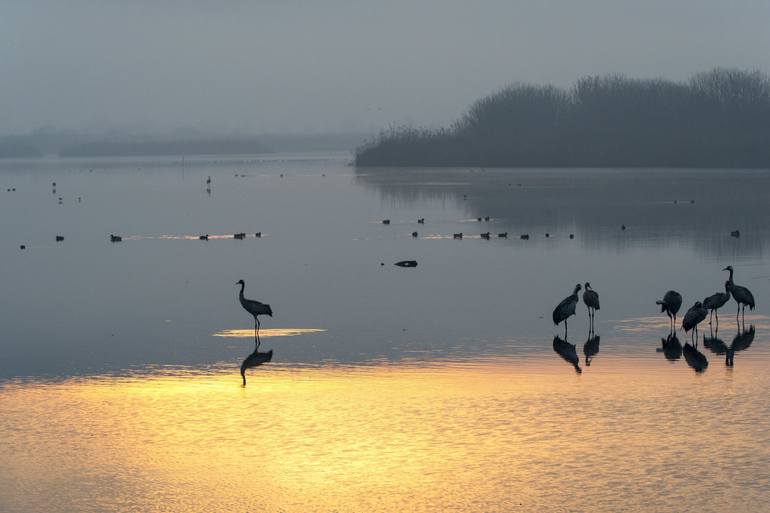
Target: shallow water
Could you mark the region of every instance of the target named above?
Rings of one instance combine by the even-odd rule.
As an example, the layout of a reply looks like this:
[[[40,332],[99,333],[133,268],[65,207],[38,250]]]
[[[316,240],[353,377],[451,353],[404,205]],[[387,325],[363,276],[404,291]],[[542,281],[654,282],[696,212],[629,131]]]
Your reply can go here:
[[[217,159],[149,159],[0,161],[0,251],[3,255],[0,360],[0,507],[1,511],[514,511],[757,511],[770,501],[767,317],[763,298],[770,297],[768,260],[770,175],[760,170],[357,170],[347,166],[348,155],[323,154]],[[709,365],[701,373],[680,353],[662,350],[669,323],[653,304],[669,287],[683,292],[684,308],[722,288],[728,263],[736,268],[735,282],[751,287],[759,305],[739,330],[732,301],[721,311],[720,328],[697,346]],[[582,304],[569,324],[568,343],[575,344],[581,373],[555,352],[551,309],[579,282],[590,281],[603,300],[596,324],[600,348],[587,365],[588,320]],[[239,362],[253,350],[253,323],[237,302],[237,279],[246,280],[246,295],[272,304],[275,316],[263,320],[262,350],[274,349],[273,361],[247,371],[248,387],[240,388]],[[714,337],[737,348],[730,366]],[[393,262],[416,259],[419,267],[405,270]],[[110,243],[110,232],[125,236],[122,242]]]

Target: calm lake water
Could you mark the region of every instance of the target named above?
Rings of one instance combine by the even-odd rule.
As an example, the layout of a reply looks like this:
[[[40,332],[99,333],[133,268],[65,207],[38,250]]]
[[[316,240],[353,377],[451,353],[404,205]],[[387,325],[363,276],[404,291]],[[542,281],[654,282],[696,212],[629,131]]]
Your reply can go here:
[[[357,169],[348,166],[347,154],[301,154],[228,158],[132,159],[0,161],[0,253],[3,257],[0,320],[0,512],[129,511],[526,511],[760,511],[770,505],[770,323],[765,306],[770,295],[770,173],[759,170],[468,170]],[[732,301],[721,310],[719,331],[711,332],[704,322],[698,351],[709,363],[702,372],[671,343],[663,350],[669,322],[654,304],[671,287],[684,294],[682,313],[695,301],[724,288],[726,264],[735,267],[735,282],[750,287],[759,305],[739,328]],[[583,304],[570,322],[567,343],[575,344],[581,372],[554,351],[553,307],[579,283],[589,281],[603,300],[592,340]],[[238,305],[236,280],[246,281],[246,296],[271,303],[275,316],[263,320],[262,350],[273,349],[273,361],[247,371],[248,386],[240,387],[239,362],[254,350],[252,318]],[[586,341],[599,348],[588,364],[584,352]],[[730,367],[720,344],[737,349]],[[393,262],[416,259],[418,268],[399,268]],[[110,233],[125,237],[111,244]]]

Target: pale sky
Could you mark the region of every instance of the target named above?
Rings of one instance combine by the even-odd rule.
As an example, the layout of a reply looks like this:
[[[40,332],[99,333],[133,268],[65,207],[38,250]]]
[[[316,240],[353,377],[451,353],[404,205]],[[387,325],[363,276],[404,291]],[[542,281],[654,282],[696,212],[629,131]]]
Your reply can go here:
[[[770,1],[683,0],[391,0],[382,2],[365,0],[0,0],[0,134],[24,132],[39,126],[92,130],[168,131],[183,126],[222,132],[304,132],[375,131],[390,125],[433,126],[452,122],[476,99],[515,81],[569,85],[581,75],[614,72],[641,77],[662,76],[679,80],[716,66],[770,70]]]

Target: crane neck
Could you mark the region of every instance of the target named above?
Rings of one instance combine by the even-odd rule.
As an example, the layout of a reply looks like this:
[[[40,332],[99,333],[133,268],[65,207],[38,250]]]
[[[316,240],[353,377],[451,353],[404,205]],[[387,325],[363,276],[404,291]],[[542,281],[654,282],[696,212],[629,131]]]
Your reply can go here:
[[[729,269],[729,280],[728,280],[732,286],[734,284],[733,279],[733,269]]]
[[[241,298],[245,297],[244,296],[245,283],[241,283],[240,285],[241,289],[240,287],[239,297]]]

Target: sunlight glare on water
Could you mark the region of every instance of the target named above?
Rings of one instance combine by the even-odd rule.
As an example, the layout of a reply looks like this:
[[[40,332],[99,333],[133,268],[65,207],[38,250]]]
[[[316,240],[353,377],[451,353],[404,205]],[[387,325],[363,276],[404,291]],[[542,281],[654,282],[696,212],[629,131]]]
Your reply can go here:
[[[276,366],[257,372],[242,389],[228,372],[198,373],[194,371],[132,378],[82,378],[62,382],[10,383],[0,388],[0,454],[5,472],[0,484],[0,503],[6,513],[121,511],[215,512],[222,511],[384,511],[598,511],[682,511],[682,507],[703,512],[760,511],[770,498],[770,437],[768,427],[770,401],[765,393],[769,378],[760,365],[746,364],[737,372],[720,369],[711,380],[692,380],[689,372],[673,372],[665,366],[604,360],[605,371],[570,376],[556,359],[531,363],[522,368],[506,358],[476,364],[448,363],[426,367],[403,365],[303,368]]]

